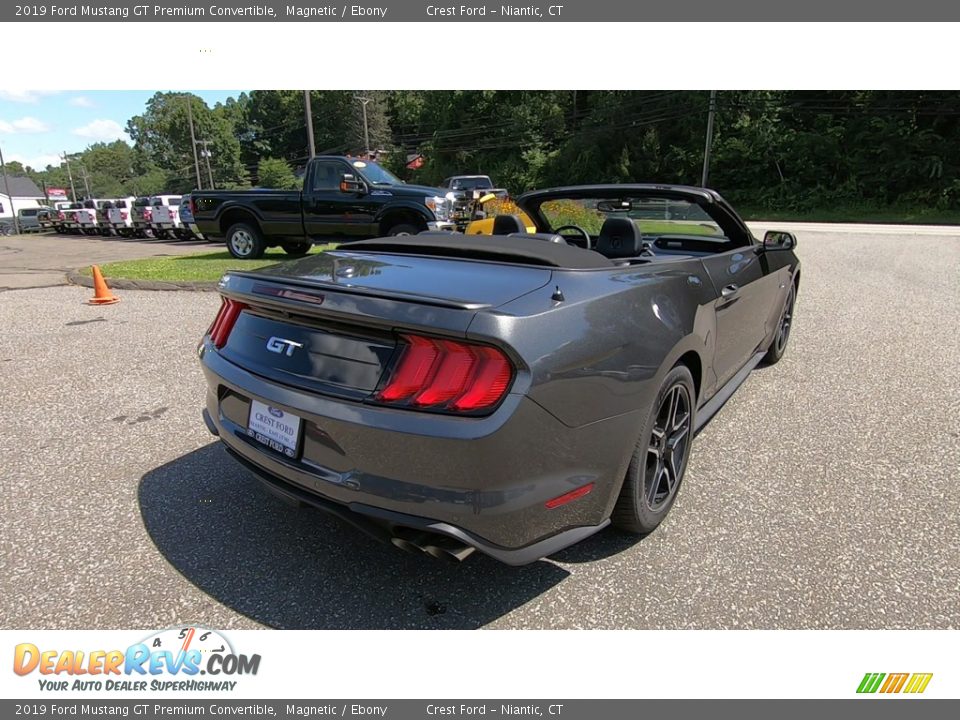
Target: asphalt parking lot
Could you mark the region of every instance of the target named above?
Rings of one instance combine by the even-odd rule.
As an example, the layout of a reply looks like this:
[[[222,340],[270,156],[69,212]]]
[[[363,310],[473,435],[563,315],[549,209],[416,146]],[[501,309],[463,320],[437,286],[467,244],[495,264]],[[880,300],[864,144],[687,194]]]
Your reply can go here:
[[[113,237],[62,235],[44,233],[0,237],[0,290],[46,287],[65,284],[65,272],[79,267],[114,261],[185,254],[191,252],[223,250],[223,246],[196,240],[178,241]]]
[[[214,293],[119,291],[123,302],[109,307],[87,306],[87,288],[51,287],[0,292],[0,527],[0,625],[4,628],[154,628],[188,620],[223,629],[266,626],[293,628],[959,628],[960,612],[960,236],[797,226],[803,274],[791,346],[780,365],[756,371],[696,441],[684,487],[668,520],[642,541],[609,530],[534,566],[511,569],[477,554],[459,567],[401,553],[312,510],[293,510],[267,494],[214,443],[199,416],[205,388],[194,350],[219,305]]]

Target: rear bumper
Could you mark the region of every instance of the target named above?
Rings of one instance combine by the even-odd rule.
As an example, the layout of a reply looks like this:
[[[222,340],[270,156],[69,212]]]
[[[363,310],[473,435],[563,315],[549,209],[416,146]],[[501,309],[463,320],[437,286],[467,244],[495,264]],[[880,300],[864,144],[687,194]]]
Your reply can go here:
[[[303,503],[340,519],[380,541],[387,542],[408,535],[403,531],[417,531],[451,538],[508,565],[522,566],[548,556],[580,541],[607,527],[610,523],[609,518],[594,526],[572,528],[520,548],[506,548],[491,543],[459,527],[427,518],[390,511],[357,503],[342,504],[334,502],[289,482],[258,465],[225,443],[228,453],[266,486],[269,491],[296,502]],[[211,432],[215,426],[206,409],[202,413]]]
[[[334,400],[271,382],[236,367],[205,345],[202,362],[209,386],[205,419],[211,432],[218,435],[229,451],[275,491],[347,519],[374,535],[389,539],[400,528],[439,534],[458,540],[510,565],[526,564],[579,541],[605,527],[621,483],[636,432],[636,417],[621,416],[579,428],[568,428],[526,397],[512,394],[494,414],[486,418],[451,418]],[[301,416],[301,455],[293,460],[260,444],[247,435],[246,420],[251,397]],[[592,482],[592,492],[566,505],[547,510],[545,502]]]

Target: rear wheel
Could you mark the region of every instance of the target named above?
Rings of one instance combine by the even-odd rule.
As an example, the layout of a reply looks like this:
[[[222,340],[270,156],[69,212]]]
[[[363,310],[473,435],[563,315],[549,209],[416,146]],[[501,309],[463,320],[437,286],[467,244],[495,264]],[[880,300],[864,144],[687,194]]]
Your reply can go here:
[[[312,243],[308,242],[302,242],[298,243],[287,243],[281,246],[285,253],[293,257],[301,257],[308,254],[312,247]]]
[[[671,370],[663,382],[653,405],[653,409],[631,459],[620,495],[613,511],[611,519],[614,526],[632,533],[644,535],[653,531],[667,515],[679,491],[691,450],[695,412],[695,392],[692,377],[687,367],[680,365]]]
[[[796,287],[792,282],[778,323],[775,336],[763,360],[766,365],[773,365],[780,361],[785,353],[791,329],[796,293]]]
[[[231,255],[239,259],[257,259],[263,256],[266,246],[258,229],[251,225],[244,223],[236,223],[228,229],[226,236],[226,244]]]

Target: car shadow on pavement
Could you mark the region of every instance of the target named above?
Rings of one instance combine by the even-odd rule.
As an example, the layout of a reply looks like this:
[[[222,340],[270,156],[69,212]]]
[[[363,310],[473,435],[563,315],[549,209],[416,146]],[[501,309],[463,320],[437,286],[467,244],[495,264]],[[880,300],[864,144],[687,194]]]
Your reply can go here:
[[[139,505],[145,526],[160,552],[190,582],[223,604],[267,626],[290,629],[472,629],[486,625],[562,582],[570,573],[553,563],[541,562],[515,569],[476,553],[461,564],[448,564],[424,555],[415,556],[379,542],[343,522],[314,509],[296,509],[271,495],[215,442],[146,473],[139,485]]]

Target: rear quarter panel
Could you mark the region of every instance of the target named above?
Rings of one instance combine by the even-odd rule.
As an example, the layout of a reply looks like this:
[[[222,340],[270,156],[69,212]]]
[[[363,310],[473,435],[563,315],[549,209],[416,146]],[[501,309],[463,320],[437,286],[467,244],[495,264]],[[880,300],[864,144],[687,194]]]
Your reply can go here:
[[[557,270],[548,285],[491,311],[479,312],[467,330],[469,337],[509,343],[529,366],[529,397],[569,427],[578,427],[628,413],[638,413],[638,426],[644,420],[663,377],[684,352],[694,351],[700,356],[702,371],[698,386],[707,388],[715,336],[714,291],[701,262],[696,259],[604,270],[579,271]],[[558,287],[563,295],[563,302],[552,299]]]

